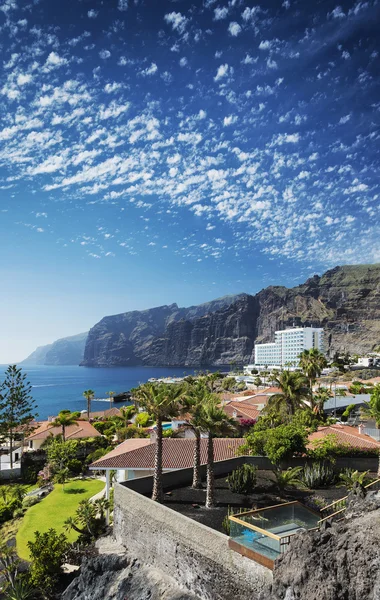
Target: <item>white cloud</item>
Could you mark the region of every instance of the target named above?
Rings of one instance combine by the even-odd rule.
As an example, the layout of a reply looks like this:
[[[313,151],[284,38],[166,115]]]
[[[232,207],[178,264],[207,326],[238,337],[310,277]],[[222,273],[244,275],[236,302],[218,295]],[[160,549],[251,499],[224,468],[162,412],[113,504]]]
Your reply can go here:
[[[183,33],[185,31],[188,19],[180,13],[176,12],[172,11],[174,12],[169,13],[164,16],[165,21],[172,26],[173,30],[177,30],[179,33]]]
[[[274,42],[273,41],[265,40],[266,41],[261,41],[259,45],[259,49],[262,50],[269,50],[273,48]]]
[[[60,67],[64,65],[68,64],[68,62],[65,58],[61,57],[55,52],[54,51],[49,54],[44,66],[45,69],[49,70]]]
[[[236,22],[231,22],[229,25],[228,30],[231,36],[232,35],[234,37],[238,36],[242,30],[241,26]]]
[[[330,14],[329,12],[329,16],[335,19],[342,19],[346,17],[345,13],[343,11],[341,6],[337,6]]]
[[[254,20],[257,16],[260,11],[261,10],[259,6],[255,6],[251,8],[247,7],[246,7],[242,14],[242,16],[243,20],[247,21]]]
[[[17,78],[17,85],[22,86],[31,82],[32,80],[32,76],[29,74],[19,74]]]
[[[111,56],[111,52],[107,50],[102,50],[98,52],[101,59],[106,59],[110,57]]]
[[[267,63],[267,67],[270,69],[277,69],[278,67],[277,62],[273,60],[270,58],[268,58]]]
[[[226,63],[227,64],[220,65],[217,70],[216,76],[214,78],[215,81],[217,81],[226,76],[227,76],[228,73],[230,69],[228,64]]]
[[[225,19],[228,15],[229,9],[226,7],[218,7],[214,9],[214,20],[221,20]]]
[[[181,67],[185,67],[188,63],[188,61],[186,57],[182,57],[179,62],[179,63]]]
[[[87,14],[89,18],[94,19],[98,16],[99,12],[99,11],[92,9],[88,11]]]
[[[129,0],[118,0],[118,6],[117,6],[119,11],[126,11],[128,8]]]
[[[223,124],[224,128],[225,127],[229,126],[233,124],[238,120],[237,116],[233,115],[231,115],[227,117],[224,117]]]
[[[351,114],[348,114],[340,118],[339,123],[340,124],[346,124],[351,118]]]
[[[248,54],[247,53],[245,57],[242,61],[242,64],[252,64],[257,63],[258,59],[257,57],[255,58],[254,58]]]
[[[122,84],[114,82],[112,84],[110,83],[106,84],[104,88],[104,91],[107,93],[111,93],[120,89]]]
[[[270,146],[280,146],[284,144],[293,143],[298,143],[300,139],[300,137],[298,133],[294,133],[296,134],[279,134],[273,138],[272,142],[271,142]]]
[[[150,76],[155,74],[158,70],[157,64],[152,62],[150,66],[140,72],[141,75],[145,77],[146,76]]]

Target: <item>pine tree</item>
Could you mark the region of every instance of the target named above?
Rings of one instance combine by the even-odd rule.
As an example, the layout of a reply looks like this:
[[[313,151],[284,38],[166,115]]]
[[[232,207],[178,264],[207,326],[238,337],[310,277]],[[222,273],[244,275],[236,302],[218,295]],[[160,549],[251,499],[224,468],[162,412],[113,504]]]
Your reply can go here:
[[[5,373],[5,379],[0,385],[0,436],[8,441],[10,449],[10,468],[13,469],[13,452],[15,441],[28,432],[30,423],[33,419],[36,405],[31,395],[31,385],[26,379],[26,374],[22,373],[22,369],[17,367],[17,365],[10,365]]]

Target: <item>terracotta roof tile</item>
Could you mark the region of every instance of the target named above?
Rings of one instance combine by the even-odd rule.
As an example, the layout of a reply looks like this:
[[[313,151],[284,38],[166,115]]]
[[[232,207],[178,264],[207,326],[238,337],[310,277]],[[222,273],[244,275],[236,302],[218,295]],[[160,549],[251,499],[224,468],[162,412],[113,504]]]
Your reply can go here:
[[[65,436],[67,440],[72,439],[78,439],[90,437],[98,437],[102,435],[86,420],[78,420],[77,425],[74,424],[67,427]],[[45,439],[51,436],[56,436],[62,434],[62,428],[53,426],[51,422],[44,422],[41,426],[34,431],[26,440]]]
[[[338,442],[342,444],[349,445],[356,448],[369,449],[380,449],[380,442],[379,442],[364,434],[360,434],[357,428],[344,425],[336,424],[324,427],[319,427],[317,432],[312,433],[309,437],[309,442],[308,447],[312,447],[312,442],[322,439],[328,435],[332,434],[336,436]]]
[[[257,420],[261,412],[255,407],[250,404],[243,402],[232,402],[234,401],[224,404],[223,409],[229,417],[240,419],[250,419]]]
[[[92,464],[89,468],[96,469],[108,468],[117,469],[148,469],[150,470],[154,468],[155,449],[156,444],[149,441],[151,440],[127,440],[127,442],[149,442],[136,449],[125,449],[129,447],[125,442],[111,452]],[[193,466],[194,444],[194,439],[183,439],[169,438],[163,440],[163,469],[176,469],[189,468]],[[237,449],[246,441],[242,438],[214,438],[214,461],[220,461],[235,457]],[[207,438],[201,438],[201,464],[207,464]]]

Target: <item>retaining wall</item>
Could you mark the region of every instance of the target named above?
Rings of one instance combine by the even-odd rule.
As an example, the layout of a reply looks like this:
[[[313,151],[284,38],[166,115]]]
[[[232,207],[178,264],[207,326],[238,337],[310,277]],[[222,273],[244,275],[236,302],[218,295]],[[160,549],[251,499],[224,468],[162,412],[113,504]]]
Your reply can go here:
[[[152,565],[174,578],[179,584],[203,600],[228,600],[235,599],[264,600],[269,597],[272,575],[270,570],[238,554],[228,547],[228,537],[165,506],[154,502],[131,489],[132,481],[124,484],[115,484],[114,534],[118,542],[122,543],[135,556],[145,563]],[[150,490],[152,485],[152,477],[143,478],[149,480]],[[143,484],[144,480],[139,478],[138,483]]]

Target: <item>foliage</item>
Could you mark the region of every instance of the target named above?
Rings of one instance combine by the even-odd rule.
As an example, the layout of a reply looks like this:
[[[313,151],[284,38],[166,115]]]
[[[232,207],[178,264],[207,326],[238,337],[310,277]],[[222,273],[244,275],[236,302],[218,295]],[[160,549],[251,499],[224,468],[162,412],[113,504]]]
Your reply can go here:
[[[278,464],[285,460],[290,458],[296,454],[302,454],[306,452],[307,432],[306,428],[292,424],[280,425],[274,428],[261,431],[257,431],[255,426],[247,436],[245,444],[240,447],[240,454],[248,453],[250,454],[267,456],[273,464]]]
[[[91,389],[83,391],[83,395],[87,401],[87,418],[90,419],[91,405],[91,403],[95,395],[95,392]]]
[[[29,508],[40,502],[40,499],[38,495],[34,495],[32,496],[27,496],[23,499],[22,506],[25,508]]]
[[[234,377],[226,377],[222,380],[221,384],[221,388],[225,391],[232,391],[235,389],[236,385],[236,381]]]
[[[268,406],[277,410],[282,407],[284,407],[288,415],[293,416],[296,410],[305,406],[305,402],[310,395],[308,386],[307,385],[307,380],[302,373],[285,370],[278,375],[278,377],[274,378],[274,385],[280,388],[282,392],[272,395],[268,403]]]
[[[26,578],[19,577],[15,582],[12,588],[6,591],[5,600],[27,600],[31,598],[35,597],[34,589],[28,582]]]
[[[138,428],[136,425],[132,424],[125,428],[125,438],[123,439],[140,438],[145,438],[149,436],[149,434],[146,430],[142,428]]]
[[[277,485],[279,489],[283,490],[287,488],[304,487],[303,480],[299,477],[302,471],[302,467],[298,466],[286,470],[276,469],[274,473],[276,480]]]
[[[243,464],[232,472],[227,478],[228,485],[230,490],[235,493],[242,494],[246,495],[252,493],[256,482],[256,477],[257,467],[249,464]]]
[[[350,417],[351,413],[355,411],[356,407],[356,405],[355,404],[351,404],[349,405],[348,405],[344,412],[342,414],[341,419],[342,421],[346,420]]]
[[[250,508],[245,508],[239,507],[239,508],[228,506],[227,511],[227,513],[223,519],[222,523],[222,527],[227,535],[230,535],[230,525],[231,521],[229,519],[230,516],[234,515],[238,515],[251,510]]]
[[[30,429],[30,424],[34,416],[36,405],[31,395],[32,388],[30,384],[26,379],[26,374],[22,374],[22,369],[14,365],[10,365],[5,372],[5,379],[0,385],[0,439],[7,439],[10,449],[10,468],[13,469],[13,450],[15,442],[20,438],[20,427],[25,435]]]
[[[78,475],[82,473],[84,468],[84,467],[83,463],[78,459],[74,458],[67,462],[67,467],[70,473],[74,475]]]
[[[135,424],[136,424],[142,427],[146,427],[151,420],[151,416],[149,413],[145,412],[141,412],[137,414],[135,418]]]
[[[330,464],[323,462],[314,462],[314,463],[305,465],[302,474],[301,478],[306,487],[310,489],[317,489],[327,487],[334,484],[336,480],[336,474]]]
[[[0,542],[0,579],[4,579],[2,580],[5,581],[4,591],[5,589],[9,594],[14,588],[18,579],[19,567],[21,562],[13,548],[9,546],[4,542]]]
[[[377,428],[380,428],[380,383],[377,383],[372,389],[369,402],[367,406],[367,410],[372,418],[375,419]]]
[[[86,458],[86,464],[90,464],[101,458],[107,454],[110,449],[98,448],[93,452],[89,454]]]
[[[43,533],[36,531],[34,541],[29,541],[28,546],[31,558],[30,575],[31,582],[40,592],[46,598],[50,598],[57,584],[63,562],[64,558],[69,546],[66,536],[62,533],[58,533],[52,528]]]
[[[340,481],[342,486],[343,485],[349,490],[353,489],[354,487],[359,486],[363,488],[366,485],[371,482],[371,478],[368,475],[370,471],[360,472],[357,470],[349,469],[345,469],[339,476]]]
[[[58,438],[51,438],[47,447],[47,458],[53,472],[54,473],[63,469],[68,469],[71,461],[77,457],[78,443],[76,440],[64,441]]]
[[[68,410],[62,410],[53,422],[53,426],[62,428],[62,437],[65,442],[65,436],[66,428],[73,424],[77,424],[77,421],[81,416],[79,412],[74,412],[72,413]]]
[[[96,539],[104,529],[106,522],[106,512],[110,506],[110,502],[103,497],[92,502],[89,500],[85,500],[81,501],[77,509],[75,516],[68,518],[65,522],[65,526],[68,531],[72,530],[72,529],[84,537],[90,539]]]

